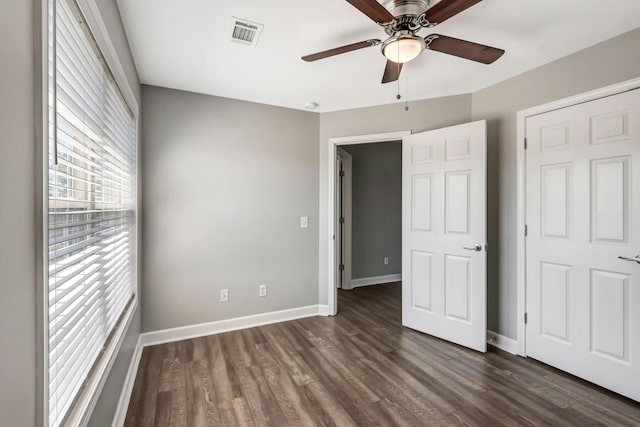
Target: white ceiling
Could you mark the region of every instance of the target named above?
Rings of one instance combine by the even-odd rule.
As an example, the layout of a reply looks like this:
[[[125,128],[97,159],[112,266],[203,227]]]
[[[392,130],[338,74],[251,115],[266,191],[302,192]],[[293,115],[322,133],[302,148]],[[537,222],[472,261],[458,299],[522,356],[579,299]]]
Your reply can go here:
[[[377,46],[310,63],[301,60],[300,56],[372,38],[385,39],[384,31],[344,0],[117,0],[142,83],[299,109],[312,100],[320,105],[316,111],[324,112],[396,102],[397,83],[380,84],[385,60]],[[505,49],[507,53],[493,65],[485,65],[426,50],[415,60],[405,65],[400,81],[403,97],[408,76],[408,99],[413,100],[473,92],[628,31],[640,26],[640,0],[485,0],[431,30],[423,29],[419,35],[439,33]],[[256,48],[229,42],[233,16],[264,24],[264,30]]]

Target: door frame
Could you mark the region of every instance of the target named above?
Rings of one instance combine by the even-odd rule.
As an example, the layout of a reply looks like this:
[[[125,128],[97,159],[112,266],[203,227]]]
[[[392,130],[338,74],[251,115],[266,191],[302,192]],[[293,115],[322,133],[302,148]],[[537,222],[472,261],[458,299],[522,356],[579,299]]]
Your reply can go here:
[[[525,236],[526,214],[526,201],[527,197],[526,190],[526,120],[530,117],[615,95],[640,88],[640,78],[636,78],[573,96],[523,110],[517,112],[517,234],[517,240],[516,253],[517,257],[516,270],[517,316],[517,354],[526,358],[526,327],[525,323],[526,305],[526,241]]]
[[[336,229],[335,212],[336,182],[335,178],[336,174],[337,152],[338,146],[345,145],[386,142],[402,140],[403,137],[411,134],[411,131],[397,131],[385,133],[342,137],[333,137],[328,139],[328,198],[327,202],[328,208],[328,232],[326,237],[328,252],[327,262],[328,274],[328,287],[327,291],[328,299],[328,315],[337,315],[336,265],[335,262],[336,258],[335,237]]]
[[[344,173],[342,184],[341,203],[344,220],[340,242],[342,246],[342,261],[344,265],[344,269],[341,276],[342,279],[341,288],[348,290],[352,289],[351,281],[352,259],[352,156],[345,150],[338,148],[337,155],[342,161],[342,169]],[[338,170],[336,170],[336,195],[338,186]],[[341,216],[336,207],[335,217]]]

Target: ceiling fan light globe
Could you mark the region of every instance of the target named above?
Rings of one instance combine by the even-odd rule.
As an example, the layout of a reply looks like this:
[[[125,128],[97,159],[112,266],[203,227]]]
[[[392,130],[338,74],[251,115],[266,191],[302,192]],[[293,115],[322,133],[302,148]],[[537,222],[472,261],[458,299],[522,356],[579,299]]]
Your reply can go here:
[[[425,48],[425,44],[422,38],[414,36],[406,36],[392,39],[385,43],[382,49],[384,56],[389,60],[393,62],[403,64],[412,60],[418,56]]]

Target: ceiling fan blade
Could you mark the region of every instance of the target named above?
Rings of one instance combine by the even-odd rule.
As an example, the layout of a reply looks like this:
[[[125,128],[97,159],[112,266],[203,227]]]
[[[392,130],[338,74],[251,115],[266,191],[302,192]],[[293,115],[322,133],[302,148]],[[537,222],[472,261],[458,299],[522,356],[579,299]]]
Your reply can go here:
[[[460,13],[470,7],[480,2],[482,0],[443,0],[427,10],[424,14],[428,21],[435,24],[441,23],[450,18]]]
[[[379,24],[386,23],[391,21],[396,18],[385,8],[379,3],[375,0],[347,0],[349,3],[366,15],[375,22]]]
[[[387,61],[382,80],[382,84],[396,81],[399,79],[400,73],[402,69],[403,64],[392,62],[394,61],[387,60]]]
[[[305,61],[310,62],[345,53],[360,49],[377,45],[381,43],[381,41],[377,39],[368,40],[351,44],[328,50],[301,57]]]
[[[504,50],[480,44],[450,37],[441,35],[434,35],[438,37],[434,39],[428,44],[428,49],[444,53],[466,59],[486,64],[491,64],[501,57],[505,52]]]

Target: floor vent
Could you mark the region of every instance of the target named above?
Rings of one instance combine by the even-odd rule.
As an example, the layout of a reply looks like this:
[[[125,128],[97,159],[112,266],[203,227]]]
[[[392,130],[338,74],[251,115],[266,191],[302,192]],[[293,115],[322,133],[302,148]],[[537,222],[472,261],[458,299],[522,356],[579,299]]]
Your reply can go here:
[[[238,18],[234,17],[232,19],[233,26],[232,24],[231,41],[233,42],[255,47],[256,46],[264,26],[261,24]]]

